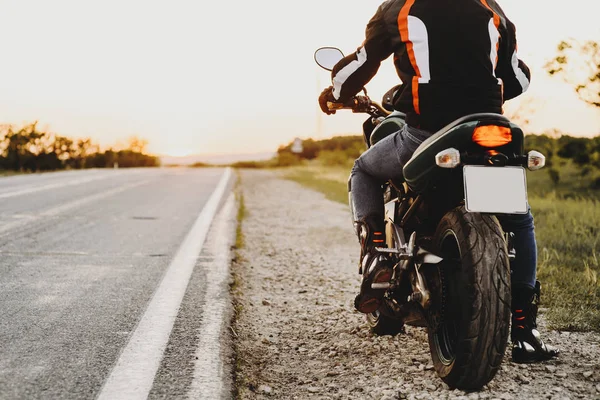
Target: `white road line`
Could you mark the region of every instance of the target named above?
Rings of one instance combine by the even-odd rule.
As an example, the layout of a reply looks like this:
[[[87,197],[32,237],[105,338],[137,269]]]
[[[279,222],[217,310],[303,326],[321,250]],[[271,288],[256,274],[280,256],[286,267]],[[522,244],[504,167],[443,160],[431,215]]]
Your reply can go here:
[[[8,232],[14,229],[25,225],[29,225],[33,222],[37,220],[53,217],[70,210],[83,205],[115,195],[129,189],[143,185],[152,180],[150,179],[146,179],[144,180],[130,183],[105,191],[81,198],[72,201],[46,210],[29,218],[25,218],[6,223],[0,226],[0,236],[4,235]]]
[[[198,335],[199,343],[197,348],[193,379],[187,394],[187,399],[228,399],[231,395],[228,385],[230,372],[226,368],[222,360],[222,351],[221,344],[223,333],[227,328],[227,308],[230,303],[228,282],[231,247],[235,231],[235,200],[231,194],[221,213],[215,220],[215,225],[211,230],[210,241],[206,246],[214,258],[206,263],[206,279],[209,283],[204,298],[206,306],[203,311]]]
[[[152,387],[155,375],[158,369],[182,300],[195,265],[202,248],[212,221],[228,186],[231,175],[231,169],[227,168],[218,185],[201,212],[178,250],[148,306],[101,391],[97,399],[102,400],[127,399],[146,399]]]
[[[42,191],[47,190],[65,187],[80,184],[92,182],[97,180],[106,179],[113,176],[112,174],[106,174],[101,176],[95,176],[77,179],[64,182],[60,182],[49,184],[42,186],[36,186],[5,193],[0,193],[0,199],[9,198]]]

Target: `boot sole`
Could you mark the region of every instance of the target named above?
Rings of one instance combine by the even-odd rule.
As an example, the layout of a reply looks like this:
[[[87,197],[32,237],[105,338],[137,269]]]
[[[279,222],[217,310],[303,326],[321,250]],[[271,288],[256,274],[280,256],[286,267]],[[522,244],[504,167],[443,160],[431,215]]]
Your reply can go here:
[[[543,355],[538,352],[532,354],[530,353],[526,353],[518,351],[512,351],[512,362],[518,364],[528,364],[537,363],[554,359],[560,355],[558,351],[553,352]]]
[[[363,294],[359,294],[355,299],[355,308],[360,312],[366,314],[372,313],[378,310],[382,303],[383,297],[386,291],[385,289],[371,289],[371,285],[375,283],[389,283],[392,277],[392,271],[386,268],[385,270],[377,271],[372,281],[367,283],[368,288],[362,288],[361,292],[365,292]]]

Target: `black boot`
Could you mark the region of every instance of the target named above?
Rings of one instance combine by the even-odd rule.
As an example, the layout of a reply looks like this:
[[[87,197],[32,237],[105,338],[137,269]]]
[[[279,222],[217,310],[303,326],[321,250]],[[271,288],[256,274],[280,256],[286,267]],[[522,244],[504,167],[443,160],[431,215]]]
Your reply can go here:
[[[360,312],[368,314],[376,311],[380,306],[386,289],[373,289],[371,285],[389,283],[392,277],[392,270],[389,259],[385,255],[380,253],[375,250],[376,247],[386,247],[383,218],[372,217],[368,217],[356,222],[357,232],[361,246],[361,252],[359,264],[359,272],[363,275],[360,292],[355,299],[355,308]]]
[[[536,320],[541,286],[539,281],[536,281],[536,287],[532,288],[528,286],[517,286],[512,288],[512,316],[511,339],[513,343],[512,354],[513,363],[532,363],[547,360],[558,356],[559,350],[545,344],[542,340],[540,334],[537,330],[537,325]]]

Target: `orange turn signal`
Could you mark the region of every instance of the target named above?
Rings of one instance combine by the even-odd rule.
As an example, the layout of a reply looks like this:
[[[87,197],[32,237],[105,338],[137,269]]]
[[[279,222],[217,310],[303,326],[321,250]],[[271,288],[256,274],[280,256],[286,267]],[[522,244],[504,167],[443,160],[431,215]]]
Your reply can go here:
[[[512,135],[510,127],[505,127],[493,125],[487,125],[485,126],[480,126],[475,129],[472,136],[472,141],[483,147],[499,147],[507,144],[512,141]]]

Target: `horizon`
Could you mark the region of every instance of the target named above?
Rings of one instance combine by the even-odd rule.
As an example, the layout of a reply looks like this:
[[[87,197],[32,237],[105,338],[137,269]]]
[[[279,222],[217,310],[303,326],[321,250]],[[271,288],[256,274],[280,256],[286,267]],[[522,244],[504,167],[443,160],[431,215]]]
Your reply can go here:
[[[362,132],[339,132],[326,137],[309,136],[303,137],[295,137],[286,142],[282,142],[275,144],[273,148],[268,150],[256,151],[224,152],[203,152],[191,153],[183,155],[160,153],[145,150],[141,152],[150,156],[160,158],[161,160],[168,159],[185,161],[184,164],[191,164],[195,162],[206,162],[210,163],[214,160],[227,160],[218,162],[228,163],[240,161],[265,161],[276,155],[278,148],[292,144],[294,140],[299,139],[302,141],[311,140],[318,141],[331,139],[336,137],[355,136],[363,136]],[[525,132],[526,136],[531,135],[535,136],[546,135],[552,138],[558,138],[565,136],[584,138],[590,138],[600,137],[600,132],[594,135],[578,135],[553,129],[547,131],[538,133]],[[129,148],[123,142],[132,137],[123,140],[119,140],[117,143],[109,144],[102,146],[92,140],[92,144],[98,145],[99,151],[102,152],[109,150],[118,151]],[[39,131],[64,136],[59,132],[48,131],[46,127]],[[30,123],[24,123],[23,125],[5,124],[0,125],[8,125],[18,128],[32,124]],[[67,136],[68,139],[78,140],[79,139],[91,139],[88,137],[71,137]],[[143,140],[143,137],[137,137]]]

